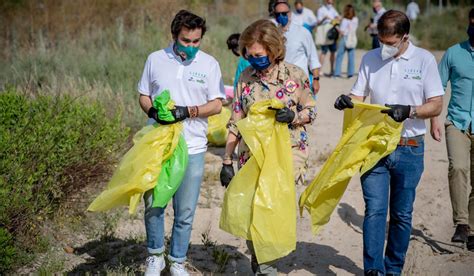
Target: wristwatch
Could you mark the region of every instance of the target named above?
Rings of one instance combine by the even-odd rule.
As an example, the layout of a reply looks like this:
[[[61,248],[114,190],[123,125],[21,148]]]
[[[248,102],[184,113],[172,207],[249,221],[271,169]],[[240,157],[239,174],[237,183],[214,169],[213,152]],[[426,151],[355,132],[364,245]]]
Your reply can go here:
[[[417,113],[416,106],[410,106],[410,111],[409,118],[412,119],[416,119],[417,117]]]
[[[318,76],[313,76],[313,80],[319,81],[320,79],[320,77]]]

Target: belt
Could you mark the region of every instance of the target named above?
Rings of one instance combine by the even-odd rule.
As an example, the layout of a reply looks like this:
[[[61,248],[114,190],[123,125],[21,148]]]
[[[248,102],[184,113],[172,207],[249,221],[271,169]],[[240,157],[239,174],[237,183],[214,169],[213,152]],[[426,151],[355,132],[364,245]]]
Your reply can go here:
[[[401,137],[399,142],[398,145],[401,146],[409,146],[418,147],[423,140],[424,140],[424,135],[418,135],[420,136],[408,137]]]

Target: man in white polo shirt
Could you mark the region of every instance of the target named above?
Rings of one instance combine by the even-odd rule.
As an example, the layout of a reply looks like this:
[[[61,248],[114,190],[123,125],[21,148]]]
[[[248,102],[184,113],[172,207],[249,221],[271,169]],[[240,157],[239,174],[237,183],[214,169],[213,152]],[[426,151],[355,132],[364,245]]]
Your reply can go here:
[[[336,100],[335,107],[340,110],[353,107],[351,99],[362,101],[369,95],[372,104],[387,105],[390,109],[383,112],[404,125],[399,145],[393,153],[382,159],[369,171],[360,177],[366,207],[363,226],[364,262],[365,275],[401,275],[410,238],[412,214],[416,188],[423,172],[425,119],[436,116],[441,113],[443,88],[434,56],[426,50],[414,46],[408,39],[410,23],[406,15],[399,11],[390,10],[381,17],[377,26],[381,47],[370,51],[362,58],[358,78],[349,96],[341,95]],[[386,250],[384,255],[384,245],[386,229],[387,208],[390,207],[390,218]]]
[[[141,79],[138,85],[140,106],[150,119],[149,121],[164,124],[170,123],[161,120],[156,109],[152,105],[153,99],[165,90],[169,90],[172,99],[176,105],[172,112],[175,119],[174,123],[184,120],[184,137],[187,143],[189,156],[188,166],[183,180],[173,199],[174,221],[168,258],[172,263],[170,270],[171,275],[188,275],[183,264],[186,258],[194,216],[204,169],[204,156],[207,149],[207,117],[216,114],[220,113],[222,105],[221,100],[225,98],[224,89],[219,63],[211,56],[199,50],[202,38],[206,30],[206,23],[204,19],[185,10],[180,10],[176,15],[171,24],[171,32],[174,41],[169,47],[153,53],[148,56]],[[159,275],[165,266],[164,254],[165,250],[164,235],[164,214],[165,208],[153,208],[153,189],[145,193],[145,222],[147,237],[147,247],[150,255],[147,259],[147,267],[145,275]]]

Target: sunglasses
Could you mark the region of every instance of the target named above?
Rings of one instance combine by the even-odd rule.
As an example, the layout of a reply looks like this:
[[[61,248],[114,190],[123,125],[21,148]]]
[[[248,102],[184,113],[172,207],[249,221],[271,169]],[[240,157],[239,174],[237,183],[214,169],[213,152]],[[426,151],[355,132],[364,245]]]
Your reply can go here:
[[[274,15],[275,13],[275,17],[277,17],[281,15],[282,16],[287,16],[289,12],[275,12]]]

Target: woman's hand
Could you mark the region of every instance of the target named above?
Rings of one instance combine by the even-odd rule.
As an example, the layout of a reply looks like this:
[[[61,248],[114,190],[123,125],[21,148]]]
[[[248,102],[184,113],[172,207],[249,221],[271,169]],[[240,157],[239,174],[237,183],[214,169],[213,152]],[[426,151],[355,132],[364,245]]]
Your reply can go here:
[[[235,174],[234,171],[231,159],[230,162],[230,164],[223,163],[223,165],[220,173],[220,177],[221,185],[226,188],[227,188]]]
[[[276,121],[283,123],[292,123],[295,117],[295,112],[294,112],[290,109],[287,107],[285,107],[276,111]]]

